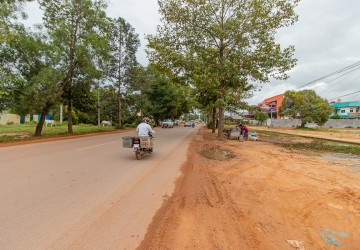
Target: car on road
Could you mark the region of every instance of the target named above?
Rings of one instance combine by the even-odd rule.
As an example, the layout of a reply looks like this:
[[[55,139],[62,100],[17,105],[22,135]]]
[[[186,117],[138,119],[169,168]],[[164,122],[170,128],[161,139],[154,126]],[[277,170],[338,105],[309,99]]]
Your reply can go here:
[[[162,128],[173,128],[174,124],[172,120],[170,119],[165,119],[162,123]]]
[[[192,126],[192,122],[190,121],[185,121],[184,126],[185,127],[191,127]]]

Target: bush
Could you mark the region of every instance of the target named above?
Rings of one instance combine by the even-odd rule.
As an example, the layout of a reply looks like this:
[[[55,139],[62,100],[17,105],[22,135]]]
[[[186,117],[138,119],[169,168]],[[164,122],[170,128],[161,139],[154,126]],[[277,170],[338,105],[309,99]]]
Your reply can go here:
[[[39,122],[34,120],[32,121],[25,121],[24,124],[35,125],[39,124],[37,123]]]
[[[79,123],[79,119],[74,110],[74,109],[71,110],[72,118],[72,123],[73,125],[77,125]],[[68,121],[68,117],[66,112],[63,120],[65,122],[67,122]],[[54,117],[57,117],[55,114]],[[57,118],[56,120],[58,120]]]
[[[339,114],[335,114],[331,116],[330,115],[330,119],[340,119],[340,115]]]
[[[138,126],[136,124],[132,123],[131,124],[127,123],[123,125],[124,127],[131,128],[135,128]],[[153,127],[155,126],[150,125]]]
[[[76,111],[76,116],[77,114],[79,124],[86,124],[91,122],[89,122],[89,118],[90,118],[88,114],[80,111],[78,111],[77,113]]]
[[[78,125],[82,127],[92,127],[95,125],[91,124],[79,123]]]

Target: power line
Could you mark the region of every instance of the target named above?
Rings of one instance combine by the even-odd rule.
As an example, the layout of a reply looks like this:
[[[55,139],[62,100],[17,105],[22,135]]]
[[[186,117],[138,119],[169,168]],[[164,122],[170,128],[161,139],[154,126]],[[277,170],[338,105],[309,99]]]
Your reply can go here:
[[[335,81],[338,79],[348,75],[360,69],[360,67],[358,68],[356,68],[341,75],[336,77],[337,78],[332,79],[328,81],[327,82],[327,83]]]
[[[352,70],[349,72],[347,72],[344,74],[328,81],[326,82],[327,88],[321,91],[322,95],[324,96],[325,93],[337,91],[334,88],[340,84],[341,82],[341,88],[343,89],[347,89],[347,86],[352,86],[355,81],[360,81],[358,80],[360,76],[359,74],[354,75],[356,74],[353,73],[359,73],[359,71]],[[314,86],[313,89],[315,89],[319,87],[322,87],[322,85],[318,86]],[[333,82],[330,86],[329,82]],[[340,78],[342,78],[341,80],[337,80]],[[352,79],[349,79],[350,77],[352,77]],[[344,80],[347,79],[348,79],[347,81]]]
[[[360,89],[359,91],[355,91],[355,92],[340,96],[338,97],[328,99],[330,100],[336,99],[347,96],[357,93],[359,93],[360,91]]]
[[[336,71],[327,75],[312,81],[301,86],[296,89],[299,89],[309,85],[321,80],[323,80],[330,77],[343,72],[356,67],[360,66],[360,62],[360,61],[358,62],[357,62],[346,67]],[[360,69],[360,67],[359,68],[352,70],[354,71]]]

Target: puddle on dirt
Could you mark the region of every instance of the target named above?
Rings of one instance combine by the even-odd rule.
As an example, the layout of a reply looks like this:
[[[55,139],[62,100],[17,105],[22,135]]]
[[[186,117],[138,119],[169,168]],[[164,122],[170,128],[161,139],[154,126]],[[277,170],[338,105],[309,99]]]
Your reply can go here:
[[[356,155],[339,153],[330,153],[323,155],[322,159],[325,160],[333,162],[337,162],[341,164],[345,165],[352,168],[355,168],[360,171],[360,156]]]
[[[219,160],[225,160],[230,159],[235,157],[235,155],[231,151],[218,147],[210,147],[212,148],[207,148],[201,151],[201,154],[205,157],[210,159]]]

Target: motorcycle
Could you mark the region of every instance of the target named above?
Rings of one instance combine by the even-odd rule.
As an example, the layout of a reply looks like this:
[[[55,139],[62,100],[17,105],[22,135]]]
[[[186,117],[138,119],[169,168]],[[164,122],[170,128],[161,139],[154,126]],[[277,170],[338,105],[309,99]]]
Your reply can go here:
[[[153,152],[155,137],[149,134],[149,136],[128,137],[123,137],[123,147],[128,148],[133,148],[134,153],[137,160],[141,160],[143,156],[150,154]]]
[[[141,160],[144,155],[147,155],[152,153],[153,151],[153,149],[155,137],[151,136],[141,136],[139,137],[135,137],[134,140],[133,148],[135,153],[135,156],[137,160]]]

